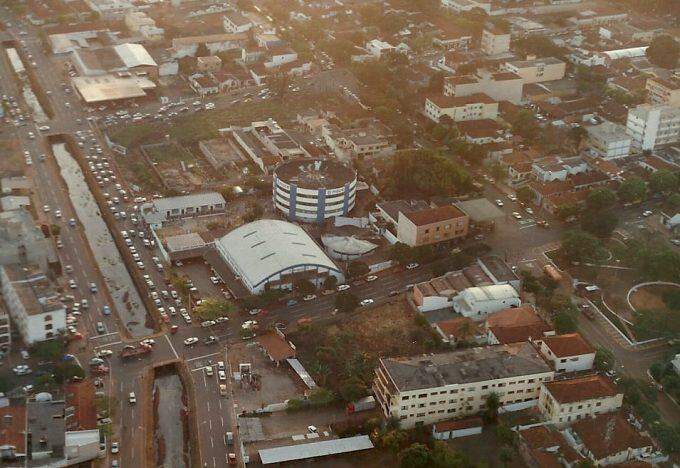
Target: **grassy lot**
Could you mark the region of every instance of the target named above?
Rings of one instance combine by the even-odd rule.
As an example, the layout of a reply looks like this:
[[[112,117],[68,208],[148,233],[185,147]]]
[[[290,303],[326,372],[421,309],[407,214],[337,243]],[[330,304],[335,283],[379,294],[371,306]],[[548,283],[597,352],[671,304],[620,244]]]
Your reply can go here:
[[[113,141],[129,148],[143,144],[148,144],[161,141],[167,135],[184,145],[195,143],[199,141],[218,137],[218,129],[234,125],[247,125],[253,121],[271,118],[281,121],[287,120],[299,111],[309,107],[308,103],[297,101],[286,101],[270,100],[268,101],[239,104],[238,107],[227,110],[204,111],[189,115],[178,116],[170,125],[166,123],[149,122],[136,125],[130,125],[120,126],[112,129],[109,135]]]
[[[184,150],[178,145],[174,143],[170,143],[157,146],[150,146],[144,148],[152,161],[154,162],[163,164],[168,163],[176,163],[183,161],[187,164],[191,164],[195,162],[195,160],[192,154]]]
[[[140,187],[141,192],[146,193],[162,192],[164,188],[160,182],[151,171],[139,153],[132,152],[125,156],[114,153],[118,167],[125,173],[125,180]]]
[[[8,135],[4,135],[0,140],[0,156],[0,173],[12,175],[19,175],[24,174],[24,159],[18,139],[15,139]],[[35,160],[37,160],[34,155]]]
[[[296,346],[299,357],[318,384],[337,392],[343,399],[351,401],[363,395],[372,382],[374,369],[380,357],[395,356],[406,356],[435,351],[441,347],[440,342],[426,323],[409,308],[405,300],[400,298],[389,304],[367,309],[360,308],[351,315],[332,325],[313,325],[302,328],[288,336]]]

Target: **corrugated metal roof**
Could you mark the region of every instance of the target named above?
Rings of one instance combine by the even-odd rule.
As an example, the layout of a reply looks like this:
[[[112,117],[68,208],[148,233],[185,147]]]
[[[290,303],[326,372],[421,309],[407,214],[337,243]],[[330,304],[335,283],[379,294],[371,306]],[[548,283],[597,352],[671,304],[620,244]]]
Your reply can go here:
[[[115,46],[114,49],[124,63],[126,67],[131,68],[139,66],[157,66],[156,62],[141,44],[126,43]]]
[[[262,464],[268,464],[319,457],[365,450],[375,448],[367,435],[362,435],[341,439],[337,439],[298,445],[280,447],[258,450]]]

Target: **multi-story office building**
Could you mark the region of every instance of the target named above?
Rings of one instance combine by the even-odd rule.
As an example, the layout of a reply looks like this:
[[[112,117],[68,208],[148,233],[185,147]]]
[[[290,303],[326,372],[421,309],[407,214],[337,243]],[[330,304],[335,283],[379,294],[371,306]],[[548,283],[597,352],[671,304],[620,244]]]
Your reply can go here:
[[[655,105],[643,104],[629,110],[626,127],[626,131],[633,141],[633,145],[642,150],[653,150],[657,147],[677,143],[680,141],[680,107],[676,107],[665,105]]]
[[[397,239],[407,245],[414,247],[448,241],[466,236],[468,232],[469,220],[468,215],[454,205],[446,205],[439,207],[407,212],[400,212],[398,216],[397,231]]]
[[[539,401],[539,408],[550,422],[560,425],[589,417],[618,410],[622,405],[623,395],[608,378],[598,375],[590,375],[567,380],[561,380],[544,383],[541,389]]]
[[[554,373],[531,345],[526,343],[467,349],[433,355],[402,358],[386,358],[380,360],[373,385],[374,394],[385,417],[398,419],[404,429],[477,413],[484,410],[486,399],[492,393],[497,394],[502,405],[510,411],[536,405],[542,383],[552,381]]]
[[[628,156],[630,153],[632,139],[626,132],[626,128],[621,125],[610,122],[606,122],[600,125],[588,127],[586,129],[588,136],[588,143],[590,150],[598,156],[604,159],[614,159]]]
[[[649,102],[655,105],[663,105],[680,106],[680,80],[676,79],[667,80],[656,77],[649,77],[646,82],[646,90],[648,93],[648,98]]]

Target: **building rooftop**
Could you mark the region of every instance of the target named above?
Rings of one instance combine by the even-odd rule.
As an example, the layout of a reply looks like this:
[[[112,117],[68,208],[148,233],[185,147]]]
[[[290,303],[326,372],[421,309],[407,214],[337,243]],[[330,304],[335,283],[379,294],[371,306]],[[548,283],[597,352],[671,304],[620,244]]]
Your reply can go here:
[[[486,104],[492,104],[497,102],[484,93],[475,93],[467,96],[446,96],[437,94],[429,96],[427,98],[439,108],[452,108],[481,103]]]
[[[368,435],[361,435],[340,439],[334,439],[311,443],[285,446],[259,450],[259,454],[262,464],[282,463],[288,461],[300,460],[360,451],[370,449],[374,447]]]
[[[423,200],[395,200],[393,201],[384,201],[377,204],[376,206],[383,210],[396,224],[400,212],[406,213],[426,209],[431,206]]]
[[[242,26],[250,24],[251,22],[249,19],[239,12],[233,11],[225,13],[224,18],[229,20],[233,24],[237,26]]]
[[[483,425],[483,420],[478,417],[477,417],[448,421],[439,422],[434,425],[434,430],[437,432],[455,431],[458,430],[479,427],[481,428]]]
[[[550,368],[529,343],[512,344],[490,347],[466,349],[445,353],[405,358],[383,358],[381,362],[400,391],[411,391],[449,385],[472,383],[505,378],[551,372]]]
[[[26,454],[25,436],[26,408],[25,404],[15,405],[11,405],[0,407],[0,447],[10,446],[15,447],[15,454]]]
[[[507,308],[489,315],[485,321],[486,327],[516,327],[533,325],[538,324],[544,321],[539,317],[532,304],[526,304],[519,307],[513,308]]]
[[[558,357],[568,357],[586,354],[595,353],[595,349],[581,337],[581,335],[577,333],[572,333],[570,334],[558,335],[546,338],[544,341],[545,345]]]
[[[598,415],[594,418],[583,419],[575,422],[571,429],[581,440],[589,451],[594,455],[595,459],[599,460],[613,454],[617,454],[630,448],[640,448],[653,446],[653,441],[647,436],[643,435],[628,423],[622,414],[618,412]]]
[[[518,68],[522,68],[533,67],[541,65],[555,65],[564,63],[563,61],[558,59],[554,57],[545,57],[528,60],[519,60],[506,62],[513,66]]]
[[[299,188],[317,190],[322,188],[331,189],[341,188],[346,184],[350,184],[356,180],[357,175],[356,170],[336,161],[320,159],[298,159],[280,164],[275,170],[275,177],[288,184],[295,185]]]
[[[95,388],[92,380],[86,379],[76,382],[70,382],[64,385],[64,392],[67,408],[73,408],[72,417],[67,418],[66,425],[68,430],[84,430],[97,428],[97,412],[94,401],[95,397]]]
[[[340,273],[339,269],[328,257],[325,253],[301,227],[295,224],[284,221],[271,219],[263,219],[246,224],[232,231],[223,237],[214,241],[218,244],[218,249],[228,256],[232,263],[238,266],[239,272],[254,288],[264,283],[270,278],[284,271],[295,268],[318,266]]]
[[[257,337],[257,342],[264,350],[276,363],[287,359],[294,358],[296,355],[295,349],[291,347],[289,343],[275,331],[270,332]]]
[[[485,198],[481,198],[479,199],[468,200],[456,202],[456,206],[459,208],[469,216],[471,221],[477,223],[489,222],[504,218],[505,214],[500,209]]]
[[[221,204],[225,206],[226,202],[223,196],[217,192],[205,192],[172,197],[159,198],[140,206],[140,211],[145,219],[152,217],[156,214],[161,215],[165,220],[165,212],[177,209],[181,210],[192,207],[197,207],[215,205]]]
[[[558,380],[550,382],[546,382],[544,385],[557,402],[561,404],[578,402],[586,400],[612,397],[620,393],[611,381],[606,377],[599,375],[590,375],[567,380]]]
[[[0,266],[5,272],[14,290],[20,299],[28,315],[42,314],[64,309],[64,307],[59,298],[56,287],[42,271],[35,265],[22,266],[16,265],[6,265]]]
[[[406,212],[402,214],[417,226],[423,226],[435,223],[438,223],[453,219],[467,216],[466,214],[454,205],[446,205],[435,208],[429,208],[422,210]]]
[[[586,130],[590,136],[606,142],[615,142],[624,139],[631,139],[626,133],[625,126],[610,122],[605,122],[599,125],[586,127]]]
[[[114,49],[124,64],[128,68],[132,68],[140,66],[157,66],[155,61],[151,56],[143,45],[134,43],[126,43],[114,46]]]
[[[519,431],[519,438],[523,442],[533,451],[532,455],[539,460],[544,460],[543,455],[558,455],[568,462],[573,463],[584,458],[571,447],[565,438],[564,435],[551,426],[536,426]],[[557,464],[540,464],[541,468],[547,468],[548,466],[563,467],[562,462]]]
[[[246,41],[249,36],[245,33],[228,33],[226,34],[218,34],[195,36],[191,36],[176,38],[172,40],[173,47],[206,43],[226,42],[235,41]]]
[[[49,458],[62,458],[65,444],[65,401],[41,401],[29,400],[27,403],[27,431],[31,434],[32,442],[32,452],[34,455],[34,460],[27,465],[30,466],[39,466],[44,464],[48,460],[36,457],[36,452],[50,452]]]
[[[155,89],[156,85],[152,81],[145,77],[138,76],[126,77],[120,77],[112,75],[105,75],[93,77],[75,77],[71,80],[73,85],[85,102],[90,103],[127,99],[141,98],[146,96],[146,91]]]

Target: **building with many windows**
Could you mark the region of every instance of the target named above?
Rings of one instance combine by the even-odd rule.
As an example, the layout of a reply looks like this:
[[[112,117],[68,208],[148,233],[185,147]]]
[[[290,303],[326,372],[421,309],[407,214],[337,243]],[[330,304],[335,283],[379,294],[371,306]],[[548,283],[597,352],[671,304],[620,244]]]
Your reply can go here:
[[[631,137],[627,134],[624,126],[610,122],[606,122],[596,126],[586,127],[588,138],[588,144],[591,152],[600,157],[606,159],[614,159],[629,156],[631,147]]]
[[[60,332],[66,329],[66,309],[60,300],[55,286],[49,278],[35,265],[23,266],[10,265],[0,267],[0,290],[11,316],[13,325],[25,343],[29,345],[38,342],[52,339],[58,336]]]
[[[9,351],[11,347],[11,338],[10,317],[7,311],[3,305],[0,301],[0,353],[4,353]]]
[[[643,104],[633,108],[629,109],[626,126],[626,130],[628,134],[632,138],[634,146],[642,150],[653,150],[661,146],[677,143],[680,141],[680,107],[676,107],[665,105],[659,105],[655,106],[647,104]]]
[[[322,222],[328,218],[347,215],[354,206],[355,202],[357,181],[357,171],[352,168],[335,161],[318,159],[309,160],[299,159],[280,164],[273,173],[273,191],[274,203],[277,209],[286,215],[289,219],[310,222]]]
[[[434,95],[426,98],[425,105],[425,113],[427,117],[436,122],[440,122],[441,118],[446,116],[454,122],[482,120],[489,119],[495,120],[498,115],[498,103],[485,94],[479,93],[460,97],[452,96]]]
[[[485,26],[482,33],[480,49],[484,53],[488,55],[497,55],[509,52],[511,36],[509,32],[504,31],[490,24]]]
[[[373,384],[373,391],[385,418],[397,418],[404,429],[474,414],[484,410],[486,398],[493,393],[499,396],[501,405],[507,410],[523,409],[537,404],[542,383],[552,381],[554,373],[529,342],[511,345],[501,345],[492,347],[464,349],[440,354],[402,358],[385,358],[380,360]]]
[[[224,213],[226,206],[226,202],[224,198],[220,193],[214,192],[206,192],[180,196],[155,199],[140,206],[140,212],[143,219],[147,224],[153,228],[157,228],[168,222],[179,219],[184,218],[214,215]]]
[[[646,82],[646,90],[648,94],[648,101],[655,105],[663,105],[680,106],[680,79],[673,79],[667,80],[656,77],[649,77]]]
[[[559,80],[564,78],[566,70],[566,63],[554,57],[544,57],[525,60],[509,61],[504,64],[504,69],[508,71],[516,74],[522,77],[525,84],[538,83]]]

